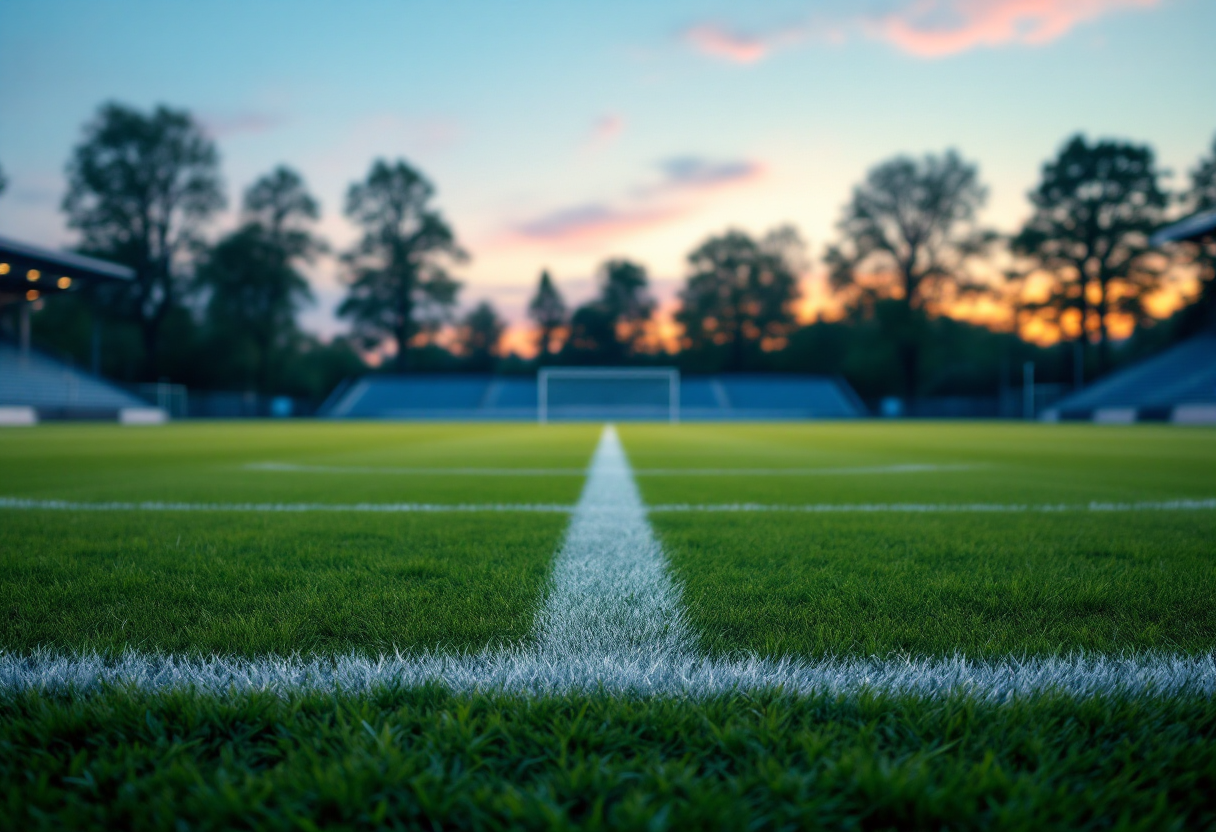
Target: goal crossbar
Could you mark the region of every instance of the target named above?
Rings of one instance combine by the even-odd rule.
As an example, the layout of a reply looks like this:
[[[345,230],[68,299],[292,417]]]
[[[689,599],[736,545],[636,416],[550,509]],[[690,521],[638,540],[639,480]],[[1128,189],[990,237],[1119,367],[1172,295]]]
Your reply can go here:
[[[537,389],[538,422],[547,424],[564,406],[568,411],[572,407],[556,402],[551,389],[554,382],[560,383],[564,381],[603,383],[599,392],[604,392],[612,382],[653,381],[657,390],[660,384],[666,395],[666,404],[657,407],[667,409],[666,419],[674,423],[679,421],[680,372],[675,368],[554,368],[540,368]],[[589,413],[597,406],[604,411],[606,417],[611,418],[613,408],[626,413],[631,405],[603,401],[585,406],[587,412],[573,418],[590,418]],[[657,408],[653,404],[642,407]]]

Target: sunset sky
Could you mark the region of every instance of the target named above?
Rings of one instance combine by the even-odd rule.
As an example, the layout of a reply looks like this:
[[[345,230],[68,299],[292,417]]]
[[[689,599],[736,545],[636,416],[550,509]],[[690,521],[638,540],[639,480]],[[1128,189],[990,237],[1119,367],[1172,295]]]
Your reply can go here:
[[[84,123],[105,100],[146,108],[161,102],[191,110],[218,140],[231,206],[253,178],[282,162],[300,169],[324,207],[320,229],[339,250],[355,238],[340,210],[345,189],[377,157],[404,156],[433,179],[441,208],[473,258],[460,272],[464,307],[486,297],[517,321],[542,267],[549,267],[572,302],[589,296],[595,266],[607,256],[627,255],[648,265],[660,297],[670,300],[684,273],[683,256],[706,235],[734,225],[756,233],[786,221],[799,226],[817,257],[831,238],[841,204],[869,166],[899,152],[920,153],[954,147],[978,163],[992,193],[984,221],[1011,231],[1027,213],[1025,197],[1042,163],[1072,131],[1151,142],[1178,186],[1216,134],[1216,1],[1196,0],[811,0],[753,3],[617,0],[613,3],[362,0],[355,2],[86,2],[6,0],[0,8],[0,160],[11,186],[0,200],[0,234],[54,247],[74,242],[57,207],[65,189],[63,167]],[[312,270],[319,303],[306,317],[307,326],[326,335],[346,328],[331,315],[342,291],[335,262],[325,260]],[[211,229],[214,236],[236,221],[231,210]],[[823,291],[808,279],[813,302]]]

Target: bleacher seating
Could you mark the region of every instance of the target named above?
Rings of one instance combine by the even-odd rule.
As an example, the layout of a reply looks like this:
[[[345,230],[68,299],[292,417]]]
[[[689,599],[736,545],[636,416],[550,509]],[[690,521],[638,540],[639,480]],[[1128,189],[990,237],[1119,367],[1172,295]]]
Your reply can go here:
[[[367,376],[340,389],[322,409],[321,415],[335,418],[418,419],[533,420],[537,418],[537,380],[533,377],[498,377],[482,375],[434,375],[388,376]],[[682,376],[680,386],[680,418],[686,420],[782,420],[820,418],[854,418],[865,414],[865,407],[843,380],[828,377],[800,376]]]
[[[150,408],[148,403],[97,377],[80,371],[32,349],[23,357],[18,347],[0,341],[0,407],[33,407],[40,418],[90,418],[115,419],[122,410]]]
[[[1158,355],[1112,374],[1059,401],[1044,414],[1047,420],[1081,420],[1095,419],[1101,421],[1176,420],[1176,410],[1186,407],[1192,414],[1204,408],[1216,408],[1216,334],[1205,334],[1193,338]]]

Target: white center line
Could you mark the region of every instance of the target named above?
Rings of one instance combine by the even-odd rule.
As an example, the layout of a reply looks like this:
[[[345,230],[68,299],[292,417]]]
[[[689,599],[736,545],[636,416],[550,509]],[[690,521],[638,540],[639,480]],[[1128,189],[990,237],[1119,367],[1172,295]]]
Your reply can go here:
[[[680,593],[668,573],[664,555],[648,521],[645,508],[630,471],[630,465],[613,426],[605,427],[593,459],[584,488],[554,567],[551,591],[537,619],[537,640],[541,654],[554,660],[579,656],[584,658],[676,656],[688,651],[690,641],[681,611]]]

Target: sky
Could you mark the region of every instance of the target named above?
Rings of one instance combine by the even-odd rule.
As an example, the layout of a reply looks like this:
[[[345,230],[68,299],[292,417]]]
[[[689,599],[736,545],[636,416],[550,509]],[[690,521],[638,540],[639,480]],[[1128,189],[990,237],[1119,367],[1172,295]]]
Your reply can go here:
[[[548,268],[571,303],[592,295],[596,266],[611,256],[627,256],[646,265],[667,311],[686,272],[685,255],[707,236],[733,227],[757,234],[785,222],[799,228],[816,258],[832,240],[842,205],[868,168],[894,155],[956,150],[977,164],[990,192],[983,223],[1010,232],[1029,214],[1026,198],[1044,162],[1076,131],[1151,143],[1177,187],[1216,137],[1216,3],[1211,0],[774,0],[767,2],[504,0],[211,1],[191,4],[121,0],[0,0],[0,162],[11,184],[0,200],[0,234],[58,248],[75,242],[58,208],[65,189],[64,167],[86,121],[108,100],[146,109],[161,103],[191,111],[218,143],[231,208],[208,229],[213,238],[236,225],[240,192],[280,162],[299,169],[322,204],[320,231],[339,252],[358,236],[341,212],[345,191],[378,158],[405,158],[435,183],[437,205],[473,258],[458,270],[463,308],[487,298],[510,320],[520,324],[541,268]],[[327,258],[309,270],[319,303],[305,314],[305,326],[327,337],[348,328],[332,314],[343,293],[339,264]],[[804,280],[808,311],[826,301],[819,274]],[[523,328],[516,326],[509,343],[522,345]]]

